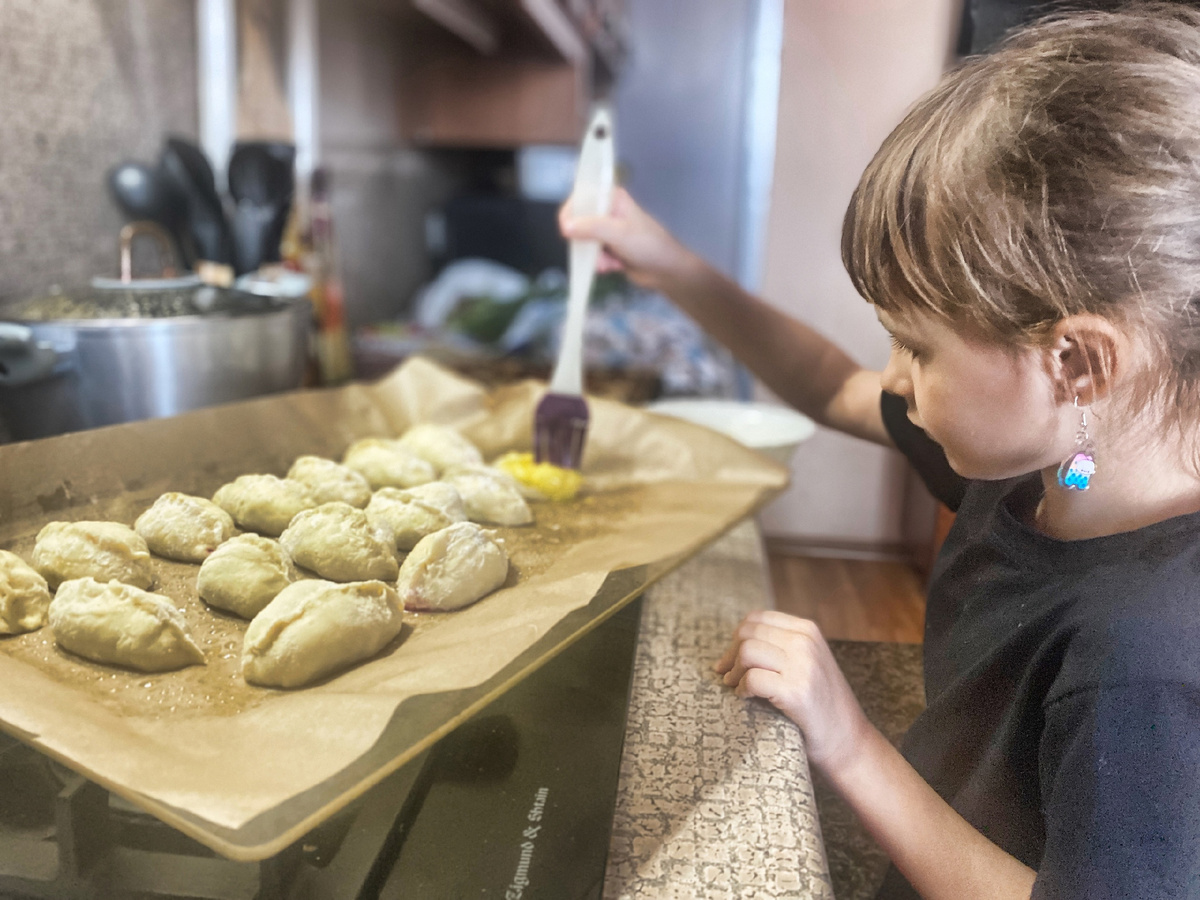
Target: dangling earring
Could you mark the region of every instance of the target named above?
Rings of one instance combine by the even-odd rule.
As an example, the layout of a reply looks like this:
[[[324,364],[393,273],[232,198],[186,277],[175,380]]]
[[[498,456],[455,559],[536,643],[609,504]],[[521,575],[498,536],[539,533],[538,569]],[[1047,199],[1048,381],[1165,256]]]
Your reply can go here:
[[[1081,420],[1077,433],[1075,450],[1061,463],[1057,473],[1057,478],[1059,485],[1069,490],[1085,491],[1089,488],[1091,479],[1096,470],[1095,449],[1088,432],[1088,420],[1086,408],[1080,408],[1077,395],[1074,401],[1075,407],[1080,410]]]

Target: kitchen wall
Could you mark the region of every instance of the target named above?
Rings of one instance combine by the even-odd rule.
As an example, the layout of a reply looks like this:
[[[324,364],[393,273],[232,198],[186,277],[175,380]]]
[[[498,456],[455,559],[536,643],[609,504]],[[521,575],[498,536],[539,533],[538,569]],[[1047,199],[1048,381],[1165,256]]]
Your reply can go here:
[[[196,38],[194,2],[181,0],[0,0],[0,298],[16,298],[53,284],[82,284],[95,274],[117,274],[117,234],[124,220],[106,192],[106,171],[124,159],[155,160],[165,132],[195,137],[197,131]]]
[[[402,25],[385,4],[349,3],[339,0],[321,0],[319,7],[319,109],[320,163],[332,172],[333,209],[342,257],[347,317],[352,327],[396,317],[405,311],[416,289],[434,274],[425,248],[424,221],[426,211],[452,197],[472,177],[474,160],[470,153],[413,149],[402,139],[400,125],[403,112],[397,88],[397,73],[407,49]]]
[[[754,289],[758,286],[761,210],[767,191],[755,189],[758,175],[768,176],[774,133],[769,120],[759,129],[756,116],[764,104],[773,116],[773,93],[760,96],[759,70],[760,34],[763,28],[778,27],[783,0],[625,0],[629,48],[614,90],[617,144],[624,183],[639,202],[682,241],[717,268]],[[748,396],[752,378],[745,371],[727,379],[726,393]],[[713,355],[732,371],[733,364],[727,352],[712,342]],[[686,18],[687,30],[678,26]]]
[[[744,130],[756,2],[729,3],[724,0],[629,0],[626,4],[630,45],[615,91],[617,142],[626,185],[640,203],[692,249],[732,277],[739,271],[739,238],[743,200]],[[678,23],[686,16],[689,26],[682,31]]]
[[[864,166],[912,101],[935,83],[951,56],[960,21],[960,0],[808,0],[786,4],[775,168],[762,292],[768,300],[814,325],[870,368],[885,365],[890,343],[869,305],[856,294],[841,264],[839,244],[843,213]],[[792,463],[794,486],[763,515],[766,532],[802,545],[854,550],[894,547],[932,529],[932,505],[913,484],[905,462],[897,453],[823,430],[799,448]]]
[[[116,236],[125,219],[107,194],[106,172],[125,158],[154,162],[166,133],[198,138],[196,10],[194,0],[0,0],[0,298],[16,298],[52,285],[83,284],[95,274],[116,274]],[[353,325],[398,315],[418,285],[431,275],[424,248],[424,212],[453,193],[466,179],[470,162],[453,153],[427,153],[406,147],[399,134],[395,73],[396,57],[403,52],[403,34],[385,5],[324,0],[319,3],[320,133],[321,159],[333,172],[334,211],[341,241],[348,313]]]

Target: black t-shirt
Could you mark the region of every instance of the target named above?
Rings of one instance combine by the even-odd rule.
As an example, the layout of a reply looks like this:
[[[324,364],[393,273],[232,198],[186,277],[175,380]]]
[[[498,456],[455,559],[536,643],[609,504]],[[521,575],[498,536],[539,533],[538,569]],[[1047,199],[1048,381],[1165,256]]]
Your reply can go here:
[[[1200,513],[1176,517],[1130,532],[1080,541],[1057,541],[1023,524],[1043,492],[1039,473],[1000,481],[967,481],[951,471],[940,448],[906,419],[904,400],[884,393],[881,409],[889,432],[935,494],[958,513],[930,575],[924,649],[927,708],[908,731],[902,751],[919,773],[965,818],[999,846],[1039,872],[1032,898],[1159,900],[1200,897]],[[889,900],[918,896],[893,867],[877,896]]]

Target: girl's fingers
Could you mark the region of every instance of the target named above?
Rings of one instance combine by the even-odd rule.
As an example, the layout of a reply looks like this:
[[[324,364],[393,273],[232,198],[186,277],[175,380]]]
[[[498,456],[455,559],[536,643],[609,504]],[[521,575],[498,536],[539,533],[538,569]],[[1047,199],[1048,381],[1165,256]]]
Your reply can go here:
[[[737,658],[743,639],[735,633],[734,639],[720,659],[715,663],[713,667],[716,672],[721,675],[725,675],[732,670],[736,662]]]
[[[797,624],[785,627],[756,621],[746,620],[738,628],[734,636],[734,643],[756,640],[764,641],[781,646],[793,644],[797,641],[813,641],[820,635],[814,624],[803,620],[796,620]]]
[[[723,675],[729,672],[733,666],[739,647],[744,641],[754,639],[778,644],[795,635],[800,634],[819,639],[819,631],[813,622],[772,610],[762,610],[749,614],[736,629],[730,646],[713,667],[716,672]]]
[[[620,242],[627,232],[627,226],[619,219],[609,216],[586,216],[574,217],[567,215],[560,219],[562,233],[569,239],[585,239],[596,240],[605,246]]]
[[[714,670],[719,674],[724,674],[730,670],[733,666],[742,640],[736,634],[723,655],[714,665]]]
[[[597,262],[597,272],[604,273],[621,271],[625,268],[622,263],[606,251],[602,251]]]
[[[724,675],[725,684],[732,686],[740,682],[747,671],[753,669],[764,669],[780,673],[785,666],[787,659],[786,652],[779,646],[766,640],[750,639],[742,642],[737,650],[733,664]]]
[[[731,642],[723,655],[714,665],[714,670],[719,674],[723,675],[731,670],[735,663],[740,646],[747,639],[756,636],[751,633],[743,633],[744,622],[735,632]]]
[[[782,694],[786,687],[786,681],[783,675],[776,671],[756,668],[748,670],[735,686],[735,695],[742,698],[758,697],[777,705],[777,700]]]
[[[747,615],[742,624],[745,625],[749,623],[767,625],[790,631],[796,631],[810,633],[815,629],[815,625],[812,621],[775,610],[758,610]]]
[[[713,666],[714,671],[722,675],[729,671],[733,664],[737,650],[737,643],[735,639],[734,644],[729,647],[722,656]]]
[[[738,627],[730,647],[717,666],[725,684],[733,687],[737,696],[761,698],[774,706],[802,729],[810,761],[819,766],[830,764],[844,754],[864,728],[871,728],[815,623],[771,611],[750,614]]]
[[[619,185],[615,185],[613,189],[610,205],[610,211],[619,214],[626,214],[637,207],[631,196],[625,188]]]

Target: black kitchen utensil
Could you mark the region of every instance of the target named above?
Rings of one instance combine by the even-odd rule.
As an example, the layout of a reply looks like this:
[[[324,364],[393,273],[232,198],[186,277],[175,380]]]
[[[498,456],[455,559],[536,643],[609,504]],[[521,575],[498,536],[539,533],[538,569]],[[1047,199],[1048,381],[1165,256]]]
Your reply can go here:
[[[122,162],[108,172],[108,185],[118,205],[133,220],[150,220],[162,226],[172,238],[178,258],[184,268],[192,269],[196,258],[188,227],[187,198],[172,181],[159,170],[139,162]]]
[[[254,141],[236,143],[229,162],[228,177],[230,193],[234,201],[233,226],[235,270],[240,274],[257,270],[263,263],[279,261],[280,245],[294,193],[295,146],[283,142]]]
[[[198,259],[230,265],[234,262],[232,234],[220,197],[216,189],[212,167],[202,150],[191,142],[178,138],[169,138],[165,143],[160,160],[160,172],[186,197],[187,217],[187,229],[195,246]]]

